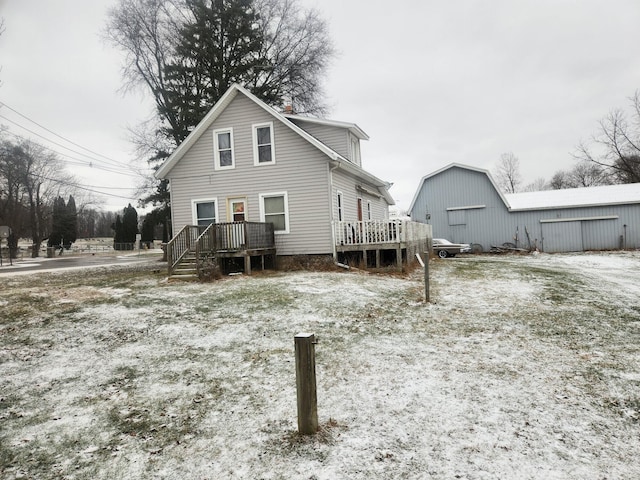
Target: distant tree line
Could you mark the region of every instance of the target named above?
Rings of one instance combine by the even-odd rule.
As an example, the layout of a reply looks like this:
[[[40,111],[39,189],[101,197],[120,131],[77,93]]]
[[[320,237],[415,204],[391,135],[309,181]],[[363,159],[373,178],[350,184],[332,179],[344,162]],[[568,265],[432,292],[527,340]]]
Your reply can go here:
[[[68,179],[59,160],[55,155],[36,143],[26,140],[12,141],[4,138],[0,143],[0,224],[10,226],[12,233],[8,239],[10,252],[15,255],[18,239],[22,237],[30,237],[32,241],[32,256],[37,257],[43,241],[50,236],[52,225],[52,215],[55,201],[66,188],[67,183],[63,178]]]
[[[0,138],[0,226],[9,226],[12,232],[8,239],[9,253],[15,258],[18,251],[18,239],[23,238],[30,238],[32,242],[31,253],[32,257],[38,257],[43,242],[49,247],[63,247],[67,249],[79,238],[112,237],[118,215],[114,212],[100,210],[84,205],[76,205],[77,194],[72,185],[77,183],[64,169],[63,165],[56,155],[34,142],[26,140],[13,140]],[[137,212],[129,205],[132,210],[125,217],[128,222],[135,222],[135,226],[128,227],[128,231],[133,231],[133,240],[129,232],[126,241],[134,242],[137,231]],[[157,233],[152,229],[148,236],[153,237]]]

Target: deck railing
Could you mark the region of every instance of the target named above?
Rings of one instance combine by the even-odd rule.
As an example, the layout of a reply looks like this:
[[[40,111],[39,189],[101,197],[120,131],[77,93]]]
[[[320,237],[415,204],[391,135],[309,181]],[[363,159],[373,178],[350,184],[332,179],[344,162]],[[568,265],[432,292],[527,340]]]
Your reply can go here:
[[[394,244],[419,241],[430,236],[431,229],[430,225],[422,224],[415,222],[393,219],[388,220],[362,221],[341,221],[333,222],[333,229],[336,246],[355,246],[375,244]]]
[[[230,252],[240,252],[250,250],[275,248],[274,228],[272,223],[246,222],[229,222],[212,224],[205,226],[186,225],[178,233],[167,245],[167,258],[170,274],[186,255],[190,252],[194,252],[198,261],[208,254],[214,254],[219,251]]]
[[[380,243],[398,243],[402,241],[403,232],[401,222],[394,220],[379,220],[375,221],[343,221],[333,222],[334,234],[335,241],[338,246],[342,245],[347,246]]]
[[[167,251],[167,260],[170,274],[175,268],[189,251],[195,251],[198,238],[207,227],[205,226],[200,226],[186,225],[168,242],[166,247]]]

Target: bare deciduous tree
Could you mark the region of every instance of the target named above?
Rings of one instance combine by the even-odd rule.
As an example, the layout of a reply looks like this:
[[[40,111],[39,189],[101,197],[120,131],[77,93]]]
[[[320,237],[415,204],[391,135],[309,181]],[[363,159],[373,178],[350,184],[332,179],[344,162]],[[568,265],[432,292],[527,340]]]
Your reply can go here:
[[[576,157],[580,159],[593,163],[602,167],[611,174],[616,183],[633,183],[640,182],[640,91],[639,89],[631,99],[632,109],[631,122],[623,110],[619,109],[614,110],[599,122],[599,133],[593,136],[590,145],[582,142],[578,145]]]
[[[613,184],[612,173],[600,165],[586,160],[581,160],[575,164],[572,169],[565,171],[561,170],[556,172],[553,176],[549,186],[553,189],[558,189],[573,188],[588,187]]]
[[[189,134],[232,83],[239,83],[270,105],[281,107],[285,101],[293,104],[297,112],[320,113],[324,110],[321,85],[324,74],[334,54],[326,23],[316,10],[301,8],[299,0],[121,0],[110,12],[105,31],[106,39],[126,54],[123,70],[124,90],[141,86],[152,95],[157,109],[154,120],[135,133],[135,141],[152,165],[157,166]],[[169,212],[168,186],[161,184],[142,199],[142,204],[153,203],[158,209]]]
[[[519,159],[511,152],[502,154],[494,173],[499,187],[506,193],[514,193],[518,192],[522,181],[520,169]]]
[[[536,179],[531,183],[527,184],[521,191],[528,192],[532,192],[548,190],[550,189],[550,184],[542,177]]]
[[[50,225],[50,217],[53,200],[63,191],[67,191],[64,185],[68,183],[68,177],[63,170],[61,163],[57,156],[40,145],[28,140],[22,140],[17,143],[5,141],[0,145],[0,203],[0,217],[5,218],[12,223],[8,223],[17,236],[31,236],[33,245],[32,256],[37,258],[43,238],[48,236]]]

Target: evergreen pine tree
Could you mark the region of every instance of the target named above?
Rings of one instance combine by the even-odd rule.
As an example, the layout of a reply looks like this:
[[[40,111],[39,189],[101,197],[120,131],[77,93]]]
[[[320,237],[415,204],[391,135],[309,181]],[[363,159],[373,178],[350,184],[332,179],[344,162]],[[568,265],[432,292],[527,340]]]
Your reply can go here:
[[[48,247],[58,247],[63,242],[64,228],[65,203],[62,197],[58,196],[53,203],[51,232],[47,244]]]
[[[181,118],[177,128],[167,127],[166,133],[178,143],[183,140],[194,126],[198,124],[214,104],[234,82],[246,83],[248,79],[255,78],[259,70],[264,70],[267,76],[271,71],[268,61],[260,56],[264,41],[261,30],[257,28],[258,16],[254,9],[252,0],[186,0],[186,5],[193,19],[181,28],[175,48],[176,60],[166,66],[167,87],[166,94],[168,102],[158,109],[161,115],[166,116],[168,112],[163,110],[170,109],[173,114],[179,114]],[[263,100],[274,102],[278,97],[274,96]]]
[[[147,244],[147,245],[151,244],[155,240],[154,236],[155,224],[155,216],[151,213],[146,215],[143,221],[141,231],[141,241]]]
[[[138,231],[138,215],[136,209],[129,204],[123,211],[122,226],[123,237],[122,242],[126,244],[130,244],[125,249],[132,249],[132,245],[135,244],[136,238]]]
[[[64,217],[63,240],[65,248],[69,249],[73,243],[77,240],[77,235],[78,225],[76,204],[73,196],[70,196],[64,209]]]
[[[116,215],[115,223],[111,226],[114,231],[114,250],[121,250],[123,242],[123,226],[122,221],[120,215]]]

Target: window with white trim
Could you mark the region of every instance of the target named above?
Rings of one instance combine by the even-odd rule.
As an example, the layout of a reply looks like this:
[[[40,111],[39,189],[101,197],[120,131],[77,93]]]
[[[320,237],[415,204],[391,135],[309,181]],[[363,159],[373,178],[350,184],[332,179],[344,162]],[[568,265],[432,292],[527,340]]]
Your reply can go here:
[[[272,223],[274,226],[274,234],[285,234],[289,233],[288,192],[277,192],[275,193],[259,194],[260,204],[260,211],[261,221],[267,223]]]
[[[344,217],[343,212],[343,196],[342,192],[338,191],[337,194],[337,213],[338,221],[343,221]]]
[[[372,220],[372,208],[371,201],[367,201],[367,220],[370,221]]]
[[[218,218],[218,209],[216,197],[211,199],[206,199],[192,200],[192,208],[193,224],[200,226],[206,226],[213,223],[216,223]]]
[[[213,132],[214,140],[214,148],[215,164],[214,168],[217,170],[232,169],[235,167],[235,163],[233,143],[233,131],[230,127],[229,129],[218,129]]]
[[[270,122],[262,124],[253,124],[253,138],[254,160],[254,165],[260,165],[275,164],[275,148],[273,132],[273,123]]]

